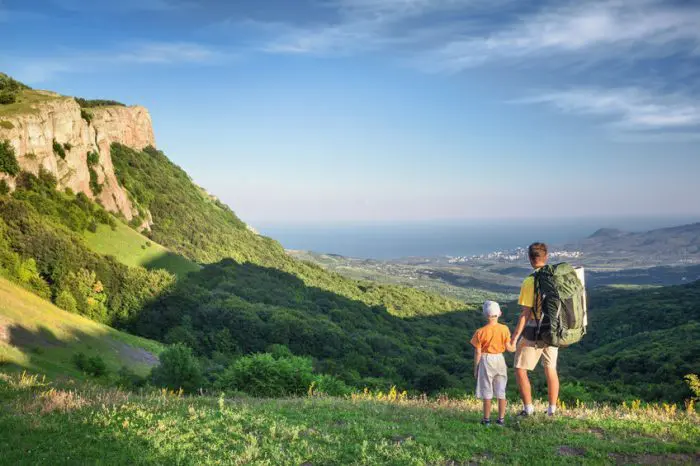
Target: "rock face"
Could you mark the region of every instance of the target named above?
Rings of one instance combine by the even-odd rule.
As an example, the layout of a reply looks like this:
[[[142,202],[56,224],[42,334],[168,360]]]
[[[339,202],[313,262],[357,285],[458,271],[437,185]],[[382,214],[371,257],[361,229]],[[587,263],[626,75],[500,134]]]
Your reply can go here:
[[[129,199],[127,193],[117,182],[110,153],[110,144],[116,142],[139,150],[148,145],[156,146],[151,120],[148,110],[140,106],[126,107],[102,107],[86,109],[93,116],[90,123],[81,117],[81,108],[74,99],[46,92],[46,100],[33,104],[29,110],[0,116],[0,120],[10,123],[0,126],[0,140],[9,140],[15,150],[18,162],[22,169],[37,174],[42,167],[55,176],[61,189],[69,188],[77,193],[82,192],[92,199],[98,200],[107,210],[121,213],[129,221],[138,213]],[[101,194],[95,196],[90,187],[90,175],[87,160],[87,154],[94,151],[99,152],[99,163],[94,167],[98,181],[103,186]],[[54,140],[64,148],[65,159],[54,151]],[[9,185],[14,188],[14,180],[5,176]],[[142,228],[150,228],[150,223],[146,221]]]

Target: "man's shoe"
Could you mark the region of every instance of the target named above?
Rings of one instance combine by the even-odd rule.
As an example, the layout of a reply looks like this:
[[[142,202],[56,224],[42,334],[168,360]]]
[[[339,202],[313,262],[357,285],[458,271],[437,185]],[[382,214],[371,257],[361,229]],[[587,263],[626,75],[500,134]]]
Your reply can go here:
[[[496,421],[496,425],[503,427],[505,426],[505,424],[504,419],[500,418]]]
[[[529,417],[533,415],[533,413],[528,413],[526,410],[522,410],[521,412],[516,415],[516,417],[523,418]]]
[[[482,419],[481,421],[481,425],[488,426],[490,426],[491,422],[490,419]]]

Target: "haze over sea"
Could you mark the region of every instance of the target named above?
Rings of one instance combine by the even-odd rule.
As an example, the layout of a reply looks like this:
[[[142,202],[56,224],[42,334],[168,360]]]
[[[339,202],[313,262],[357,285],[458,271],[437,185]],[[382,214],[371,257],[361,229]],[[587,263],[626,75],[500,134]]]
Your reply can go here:
[[[412,257],[468,256],[525,246],[534,241],[543,241],[553,245],[559,245],[587,237],[600,228],[616,228],[627,231],[642,231],[691,223],[700,221],[697,217],[648,217],[644,218],[593,218],[533,220],[529,219],[502,219],[398,223],[346,224],[259,225],[260,233],[278,239],[286,249],[307,250],[322,253],[331,253],[351,257],[379,259],[383,260]]]

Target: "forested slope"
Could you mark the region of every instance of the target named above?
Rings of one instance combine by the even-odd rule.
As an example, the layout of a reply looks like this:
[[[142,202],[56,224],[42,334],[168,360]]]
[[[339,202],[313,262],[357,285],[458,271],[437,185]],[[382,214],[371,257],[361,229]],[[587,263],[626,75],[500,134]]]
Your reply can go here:
[[[226,206],[194,184],[186,173],[170,161],[162,152],[150,147],[140,152],[122,145],[114,144],[111,153],[117,177],[122,185],[127,189],[142,212],[150,211],[154,224],[150,235],[158,243],[197,262],[210,263],[231,257],[238,262],[248,262],[290,273],[300,278],[306,285],[321,288],[370,305],[383,305],[392,314],[402,316],[432,315],[465,308],[464,304],[436,295],[428,294],[406,287],[383,285],[370,282],[361,283],[324,270],[317,265],[296,260],[288,256],[278,242],[250,231],[245,224]]]

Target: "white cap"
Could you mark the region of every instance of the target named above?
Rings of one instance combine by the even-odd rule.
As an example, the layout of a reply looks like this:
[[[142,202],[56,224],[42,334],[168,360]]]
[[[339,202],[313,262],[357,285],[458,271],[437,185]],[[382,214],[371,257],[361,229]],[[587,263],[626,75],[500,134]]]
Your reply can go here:
[[[483,305],[483,314],[487,317],[499,317],[502,313],[500,307],[498,303],[494,301],[485,301]]]

